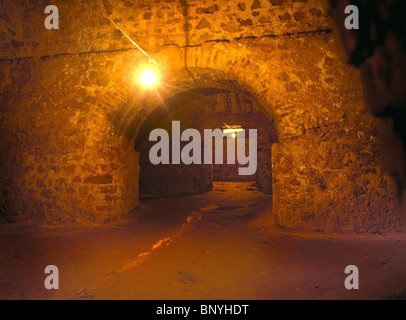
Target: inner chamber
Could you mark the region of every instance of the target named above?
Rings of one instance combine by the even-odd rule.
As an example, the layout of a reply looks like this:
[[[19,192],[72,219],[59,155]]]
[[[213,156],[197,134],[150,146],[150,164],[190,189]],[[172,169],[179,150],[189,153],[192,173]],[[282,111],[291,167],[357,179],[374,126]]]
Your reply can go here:
[[[135,149],[140,152],[140,198],[151,195],[160,196],[172,196],[200,194],[211,190],[215,182],[252,182],[252,186],[265,193],[272,194],[272,173],[271,150],[272,144],[277,142],[277,134],[272,121],[258,102],[248,93],[242,90],[234,91],[229,91],[213,88],[185,91],[165,101],[154,110],[142,126],[135,142]],[[199,131],[201,138],[201,164],[184,164],[181,159],[181,164],[152,164],[149,158],[149,152],[158,141],[149,141],[149,135],[151,131],[158,128],[165,129],[169,135],[170,162],[172,158],[172,121],[179,121],[181,134],[185,129],[193,128]],[[227,138],[223,137],[223,164],[216,164],[214,160],[215,154],[215,142],[213,138],[211,148],[212,164],[204,164],[204,155],[206,151],[204,144],[204,129],[221,129],[226,126],[241,126],[245,131],[245,155],[249,156],[249,143],[254,143],[253,139],[249,140],[249,129],[257,129],[257,169],[253,175],[240,175],[238,169],[249,165],[240,163],[237,154],[238,143],[235,138],[235,164],[227,164]],[[181,141],[180,150],[190,142],[188,141]]]

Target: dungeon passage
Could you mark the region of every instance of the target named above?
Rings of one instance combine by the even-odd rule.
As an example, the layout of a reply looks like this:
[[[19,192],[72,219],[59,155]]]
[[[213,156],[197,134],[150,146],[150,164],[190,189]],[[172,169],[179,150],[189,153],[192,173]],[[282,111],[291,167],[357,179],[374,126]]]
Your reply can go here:
[[[376,232],[396,230],[399,226],[396,185],[383,167],[381,141],[378,136],[378,121],[368,111],[364,101],[360,71],[346,64],[321,1],[314,0],[292,1],[101,1],[100,8],[91,1],[54,1],[60,13],[60,29],[47,31],[43,23],[45,16],[40,1],[33,1],[29,4],[7,1],[1,5],[3,29],[0,40],[2,51],[0,74],[1,105],[0,118],[1,193],[0,216],[2,222],[36,220],[54,224],[77,222],[107,222],[120,218],[139,205],[139,194],[150,194],[166,196],[206,193],[215,181],[252,181],[257,189],[273,196],[273,223],[294,230],[350,232]],[[258,168],[254,176],[237,177],[236,166],[218,165],[177,165],[153,166],[148,160],[149,132],[157,127],[169,130],[172,120],[180,121],[182,128],[213,129],[229,124],[258,129]],[[137,79],[145,66],[152,66],[159,74],[159,82],[152,88],[142,88]],[[103,16],[100,9],[119,25],[165,69],[158,68]]]
[[[245,93],[232,93],[208,88],[208,89],[185,92],[173,98],[163,106],[157,108],[140,130],[135,143],[135,149],[140,151],[140,193],[160,195],[181,195],[206,192],[211,189],[214,181],[255,181],[258,189],[266,193],[272,193],[272,171],[271,150],[272,144],[277,138],[273,123],[255,101]],[[198,137],[200,146],[198,164],[185,164],[179,160],[180,164],[152,164],[149,155],[150,151],[156,142],[148,139],[151,129],[157,126],[165,129],[169,134],[171,146],[172,144],[172,127],[175,118],[184,129],[191,128],[197,128],[202,138]],[[245,175],[239,174],[238,149],[236,133],[225,134],[224,142],[219,147],[222,153],[222,163],[217,165],[215,159],[217,142],[213,139],[209,147],[204,145],[204,130],[208,128],[219,129],[232,127],[226,123],[233,124],[237,123],[246,131],[243,145],[245,153],[249,153],[249,129],[257,130],[256,140],[250,142],[256,146],[256,169],[253,174]],[[234,143],[233,151],[230,157],[234,157],[234,164],[226,163],[229,153],[227,136],[231,139],[230,143]],[[180,145],[181,150],[189,143],[183,140]],[[209,157],[211,161],[208,165],[203,159]],[[211,153],[211,157],[204,155],[207,151]],[[182,180],[178,179],[182,175]]]

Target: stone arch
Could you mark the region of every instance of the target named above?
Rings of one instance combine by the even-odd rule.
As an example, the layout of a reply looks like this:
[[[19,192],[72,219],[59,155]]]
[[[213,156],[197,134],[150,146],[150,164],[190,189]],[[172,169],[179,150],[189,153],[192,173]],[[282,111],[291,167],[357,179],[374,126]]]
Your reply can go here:
[[[246,93],[261,106],[264,100],[256,92],[251,85],[248,90],[248,87],[240,82],[235,74],[226,74],[220,70],[204,68],[188,68],[189,72],[182,68],[169,71],[167,78],[171,78],[171,74],[176,74],[179,79],[178,81],[167,81],[157,90],[144,91],[142,95],[135,93],[124,99],[120,104],[118,108],[111,113],[111,120],[115,135],[126,137],[128,145],[134,145],[137,134],[142,124],[157,106],[179,94],[189,91],[203,90],[206,88],[213,88],[220,90],[232,92],[235,91],[242,91]],[[263,108],[262,110],[269,118],[275,124],[275,117],[272,108]],[[192,71],[193,77],[188,73]]]
[[[385,175],[377,180],[371,176],[369,172],[382,172],[376,153],[377,145],[374,141],[374,120],[365,113],[366,109],[362,99],[360,86],[353,88],[354,81],[359,80],[359,74],[343,64],[331,40],[331,34],[318,34],[303,42],[288,36],[276,39],[264,38],[248,41],[246,46],[231,42],[217,42],[189,48],[165,47],[154,55],[164,65],[172,67],[166,72],[165,86],[160,93],[163,100],[183,90],[196,88],[198,84],[223,88],[239,86],[248,92],[252,92],[272,116],[281,142],[275,145],[273,150],[274,190],[274,216],[277,223],[289,228],[315,230],[339,230],[372,231],[382,222],[378,212],[386,211],[387,227],[396,225],[391,181]],[[143,96],[135,94],[121,104],[114,123],[116,132],[133,141],[151,106],[159,104],[159,100],[149,94]],[[369,182],[358,191],[360,180]],[[382,204],[381,198],[384,194],[390,200]],[[187,70],[183,58],[187,54]],[[334,78],[340,85],[331,85]],[[332,141],[340,141],[338,148]],[[360,140],[366,144],[360,148]],[[377,196],[371,201],[371,193]],[[350,210],[346,204],[350,202]],[[298,50],[304,54],[298,55]],[[220,52],[231,53],[225,55]]]
[[[272,179],[271,144],[279,141],[272,121],[264,111],[264,107],[258,104],[254,96],[244,91],[236,85],[232,85],[234,91],[215,88],[194,89],[182,92],[166,100],[154,109],[143,123],[137,135],[134,146],[135,150],[140,152],[140,192],[158,195],[180,195],[201,193],[211,189],[213,181],[245,181],[255,182],[257,189],[265,193],[272,193]],[[174,120],[179,121],[182,129],[193,128],[198,130],[202,138],[204,129],[212,129],[221,128],[225,123],[242,125],[246,130],[246,137],[250,129],[255,129],[257,133],[256,146],[257,144],[256,172],[249,176],[238,176],[238,162],[233,165],[209,165],[202,163],[198,165],[151,165],[148,156],[150,148],[156,143],[148,141],[150,132],[157,128],[165,128],[171,137],[171,124]],[[226,164],[227,154],[226,145],[224,142],[223,160]],[[182,176],[182,181],[176,181],[178,176]],[[202,145],[202,157],[206,150]],[[245,147],[248,151],[248,139]]]
[[[275,140],[278,140],[278,133],[273,131],[275,127],[273,111],[271,108],[266,108],[261,104],[264,100],[255,92],[246,90],[254,90],[253,85],[249,85],[239,80],[237,74],[222,70],[222,64],[211,64],[212,68],[204,67],[200,67],[200,63],[204,64],[207,63],[207,57],[197,52],[195,62],[199,67],[190,67],[186,68],[182,66],[178,68],[163,71],[164,75],[162,77],[160,86],[155,90],[146,90],[141,92],[133,92],[128,96],[123,98],[116,110],[111,110],[108,116],[111,122],[113,135],[117,138],[122,148],[131,154],[133,150],[129,151],[132,147],[137,144],[137,138],[141,127],[156,108],[164,102],[172,99],[178,95],[187,92],[197,92],[206,88],[214,88],[217,90],[228,92],[244,92],[252,98],[269,120]],[[126,198],[138,198],[138,188],[128,188],[134,190],[134,194]],[[134,181],[126,180],[126,184],[133,185]],[[183,49],[178,49],[177,53],[182,55]],[[264,188],[271,190],[272,184],[270,181],[270,185]],[[136,152],[137,161],[139,161],[139,153]],[[261,184],[265,185],[265,181]]]
[[[274,121],[280,143],[273,145],[274,205],[275,222],[285,227],[305,230],[374,231],[397,226],[391,181],[384,173],[378,159],[379,142],[375,137],[375,120],[367,114],[363,101],[359,73],[346,66],[339,55],[332,35],[328,32],[307,32],[299,34],[266,36],[255,38],[210,41],[187,47],[167,44],[153,54],[154,58],[167,68],[163,80],[166,85],[160,88],[160,99],[166,99],[182,91],[202,86],[224,87],[237,85],[254,95]],[[13,154],[19,154],[18,160],[7,155],[5,159],[3,189],[7,194],[5,202],[11,213],[9,220],[43,217],[49,222],[72,221],[110,221],[121,216],[137,205],[138,186],[133,181],[138,172],[138,154],[132,152],[133,143],[142,122],[154,106],[160,103],[159,97],[140,91],[133,78],[139,66],[145,63],[145,56],[133,49],[118,50],[49,56],[38,59],[24,59],[20,62],[2,61],[6,80],[2,86],[4,101],[12,101],[8,121],[17,123],[17,129],[11,125],[4,126],[6,144],[13,145]],[[29,71],[38,81],[22,81],[14,86],[12,77],[23,77]],[[50,136],[44,137],[37,127],[48,130]],[[27,140],[18,137],[28,130]],[[21,131],[19,119],[26,119]],[[28,102],[24,97],[31,94],[33,98]],[[6,170],[17,173],[10,177]],[[29,119],[38,119],[34,125]]]

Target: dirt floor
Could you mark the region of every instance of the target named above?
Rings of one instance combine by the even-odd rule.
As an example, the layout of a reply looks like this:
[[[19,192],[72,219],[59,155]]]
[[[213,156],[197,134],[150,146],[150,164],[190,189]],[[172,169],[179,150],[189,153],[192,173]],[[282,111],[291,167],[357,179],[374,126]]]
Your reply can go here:
[[[406,299],[406,236],[401,234],[383,236],[366,234],[350,235],[292,233],[272,226],[266,227],[272,219],[271,205],[272,197],[256,191],[252,184],[217,183],[212,191],[207,194],[187,197],[142,200],[140,208],[131,212],[129,217],[112,225],[46,226],[28,222],[0,225],[0,299],[223,299]],[[47,290],[43,284],[47,275],[43,271],[48,264],[59,267],[59,290]],[[359,270],[359,290],[347,290],[343,284],[348,275],[343,272],[347,265],[356,265]]]

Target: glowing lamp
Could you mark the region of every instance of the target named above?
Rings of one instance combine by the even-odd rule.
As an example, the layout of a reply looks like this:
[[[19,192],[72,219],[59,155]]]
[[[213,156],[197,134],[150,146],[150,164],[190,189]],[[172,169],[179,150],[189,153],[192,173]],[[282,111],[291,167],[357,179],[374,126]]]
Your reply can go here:
[[[242,127],[238,125],[234,125],[230,126],[226,125],[227,126],[223,126],[222,130],[224,135],[225,134],[232,134],[230,135],[234,138],[236,138],[237,134],[237,132],[242,132],[243,130],[243,128]]]
[[[145,70],[141,75],[140,80],[144,87],[150,87],[156,84],[157,82],[157,76],[155,72],[150,70]]]

